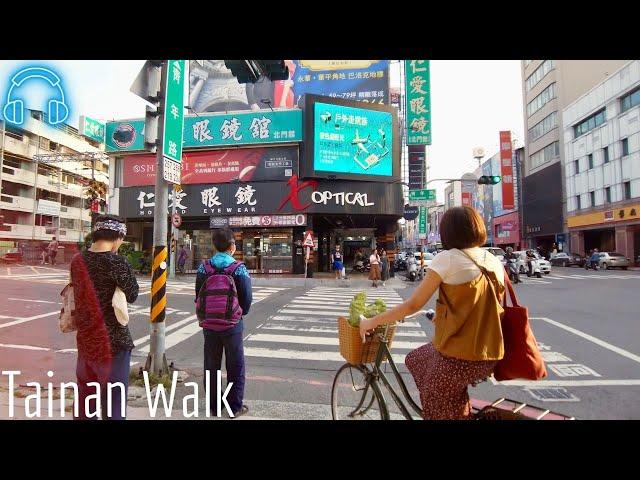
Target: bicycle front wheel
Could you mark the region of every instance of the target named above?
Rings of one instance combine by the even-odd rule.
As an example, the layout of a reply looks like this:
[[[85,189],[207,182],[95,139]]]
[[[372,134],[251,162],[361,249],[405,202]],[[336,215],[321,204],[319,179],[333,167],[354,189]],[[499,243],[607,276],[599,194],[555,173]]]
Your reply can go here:
[[[371,381],[363,367],[349,364],[344,364],[338,371],[334,379],[331,396],[332,416],[334,420],[384,420],[383,405],[377,387]]]

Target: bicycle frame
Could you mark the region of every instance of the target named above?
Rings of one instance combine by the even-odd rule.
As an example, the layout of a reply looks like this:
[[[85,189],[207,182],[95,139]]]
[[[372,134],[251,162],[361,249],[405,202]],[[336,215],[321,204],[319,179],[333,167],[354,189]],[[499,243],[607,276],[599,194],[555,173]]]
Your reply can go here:
[[[388,362],[397,381],[401,388],[402,394],[411,407],[418,415],[422,416],[422,409],[413,400],[391,355],[388,345],[388,340],[385,340],[386,334],[386,330],[384,335],[380,337],[380,346],[377,353],[375,362],[372,369],[363,364],[363,369],[367,372],[368,380],[359,408],[361,407],[366,395],[369,386],[372,386],[375,394],[380,395],[383,419],[387,420],[391,417],[382,391],[376,383],[380,379],[391,395],[394,401],[406,419],[413,420],[411,414],[396,391],[394,390],[387,377],[380,368],[386,355]]]

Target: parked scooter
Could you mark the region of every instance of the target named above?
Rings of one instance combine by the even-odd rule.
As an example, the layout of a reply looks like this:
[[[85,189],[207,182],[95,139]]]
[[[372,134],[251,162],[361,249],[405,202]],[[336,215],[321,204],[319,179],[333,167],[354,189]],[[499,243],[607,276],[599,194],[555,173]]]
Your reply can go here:
[[[355,271],[362,273],[365,271],[364,263],[362,259],[358,259],[360,260],[355,261],[353,269]]]
[[[521,281],[519,275],[519,269],[517,263],[518,263],[517,259],[507,259],[507,271],[509,275],[509,279],[510,279],[512,283],[521,283]]]

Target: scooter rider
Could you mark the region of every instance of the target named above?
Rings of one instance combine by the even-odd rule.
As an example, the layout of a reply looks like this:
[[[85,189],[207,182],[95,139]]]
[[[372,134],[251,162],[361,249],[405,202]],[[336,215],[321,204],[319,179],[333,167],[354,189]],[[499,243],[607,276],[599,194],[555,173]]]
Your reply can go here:
[[[526,252],[527,263],[528,269],[530,276],[533,275],[533,271],[532,260],[536,260],[537,258],[533,250],[529,248]]]
[[[506,247],[506,253],[504,257],[506,261],[508,274],[513,267],[514,271],[515,277],[517,283],[519,281],[517,261],[519,260],[518,254],[515,254],[512,247]],[[512,266],[510,260],[516,261]]]
[[[597,248],[592,250],[592,254],[589,259],[589,266],[590,268],[594,268],[598,265],[599,261],[599,252]]]

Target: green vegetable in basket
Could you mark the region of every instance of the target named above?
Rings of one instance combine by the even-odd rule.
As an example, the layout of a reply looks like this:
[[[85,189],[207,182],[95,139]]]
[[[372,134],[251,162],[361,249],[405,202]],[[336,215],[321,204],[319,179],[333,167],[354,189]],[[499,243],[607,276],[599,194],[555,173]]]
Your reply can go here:
[[[356,294],[351,302],[349,309],[349,316],[348,321],[351,326],[355,327],[359,327],[360,320],[359,317],[360,315],[365,313],[366,307],[365,303],[366,301],[366,292],[361,292]]]
[[[386,303],[381,299],[376,299],[373,304],[366,305],[366,292],[360,292],[355,296],[350,305],[349,319],[348,320],[350,325],[354,327],[359,327],[360,319],[359,320],[360,315],[364,315],[366,318],[370,318],[386,311]]]

